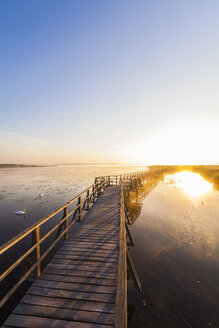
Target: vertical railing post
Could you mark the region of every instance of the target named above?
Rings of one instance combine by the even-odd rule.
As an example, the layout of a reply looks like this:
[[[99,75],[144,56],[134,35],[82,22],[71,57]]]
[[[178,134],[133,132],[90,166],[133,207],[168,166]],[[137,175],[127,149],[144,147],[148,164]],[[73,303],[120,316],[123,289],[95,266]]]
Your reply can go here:
[[[86,196],[87,200],[87,205],[86,210],[89,210],[90,200],[90,191],[88,188],[87,194],[87,198]]]
[[[94,185],[92,188],[92,198],[91,202],[94,203],[94,194],[95,196]]]
[[[78,199],[79,207],[79,221],[81,221],[81,214],[82,210],[81,205],[81,196],[79,196],[79,201]]]
[[[98,195],[99,196],[100,195],[102,190],[102,186],[103,180],[100,180],[99,184]]]
[[[116,177],[116,186],[117,184],[117,175]]]
[[[66,218],[65,221],[65,228],[67,229],[65,235],[65,239],[68,240],[68,204],[64,209],[64,217]]]
[[[40,226],[37,226],[35,230],[35,238],[37,244],[40,240]],[[37,262],[40,258],[40,243],[36,248],[36,260]],[[40,262],[38,263],[37,264],[37,277],[39,277],[41,273],[41,266]]]

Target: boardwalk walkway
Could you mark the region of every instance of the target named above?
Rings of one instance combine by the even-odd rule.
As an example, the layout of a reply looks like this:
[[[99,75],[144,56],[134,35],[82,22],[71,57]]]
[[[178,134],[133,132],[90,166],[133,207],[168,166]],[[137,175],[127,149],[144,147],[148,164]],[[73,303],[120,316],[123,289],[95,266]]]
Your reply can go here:
[[[25,295],[4,324],[3,327],[29,327],[33,328],[38,327],[46,328],[51,327],[64,328],[97,328],[114,326],[115,316],[115,308],[117,281],[119,247],[120,215],[120,186],[110,186],[105,189],[91,208],[87,213],[82,221],[73,225],[68,240],[66,240],[39,277]]]

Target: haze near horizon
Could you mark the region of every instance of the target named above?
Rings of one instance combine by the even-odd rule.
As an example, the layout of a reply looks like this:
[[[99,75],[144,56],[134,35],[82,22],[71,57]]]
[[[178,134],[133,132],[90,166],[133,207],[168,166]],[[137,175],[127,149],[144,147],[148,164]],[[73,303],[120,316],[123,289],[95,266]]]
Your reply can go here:
[[[0,163],[45,164],[82,162],[87,163],[109,163],[113,162],[135,164],[206,164],[219,162],[219,152],[216,143],[219,138],[219,61],[219,5],[218,1],[145,1],[141,0],[133,1],[68,1],[47,0],[43,1],[5,1],[0,1],[0,69],[0,146],[1,152]]]

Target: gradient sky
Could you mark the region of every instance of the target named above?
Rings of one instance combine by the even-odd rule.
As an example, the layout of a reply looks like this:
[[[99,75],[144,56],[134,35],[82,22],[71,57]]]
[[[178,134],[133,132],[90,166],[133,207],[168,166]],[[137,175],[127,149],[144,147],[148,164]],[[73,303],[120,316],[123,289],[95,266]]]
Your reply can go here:
[[[101,0],[18,0],[0,0],[0,163],[34,163],[39,164],[85,162],[115,162],[155,164],[176,163],[214,163],[219,162],[218,142],[219,136],[219,0],[162,0],[158,1],[136,0],[113,1]]]

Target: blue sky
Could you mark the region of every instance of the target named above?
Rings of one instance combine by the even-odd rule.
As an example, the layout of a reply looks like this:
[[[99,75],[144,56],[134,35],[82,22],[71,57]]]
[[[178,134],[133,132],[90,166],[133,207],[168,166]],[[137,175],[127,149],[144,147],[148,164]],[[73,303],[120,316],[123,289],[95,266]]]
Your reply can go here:
[[[219,1],[174,0],[160,1],[114,1],[98,0],[44,1],[0,0],[0,141],[1,153],[0,162],[20,163],[107,162],[146,163],[150,164],[159,163],[219,162],[217,147],[219,116]]]

